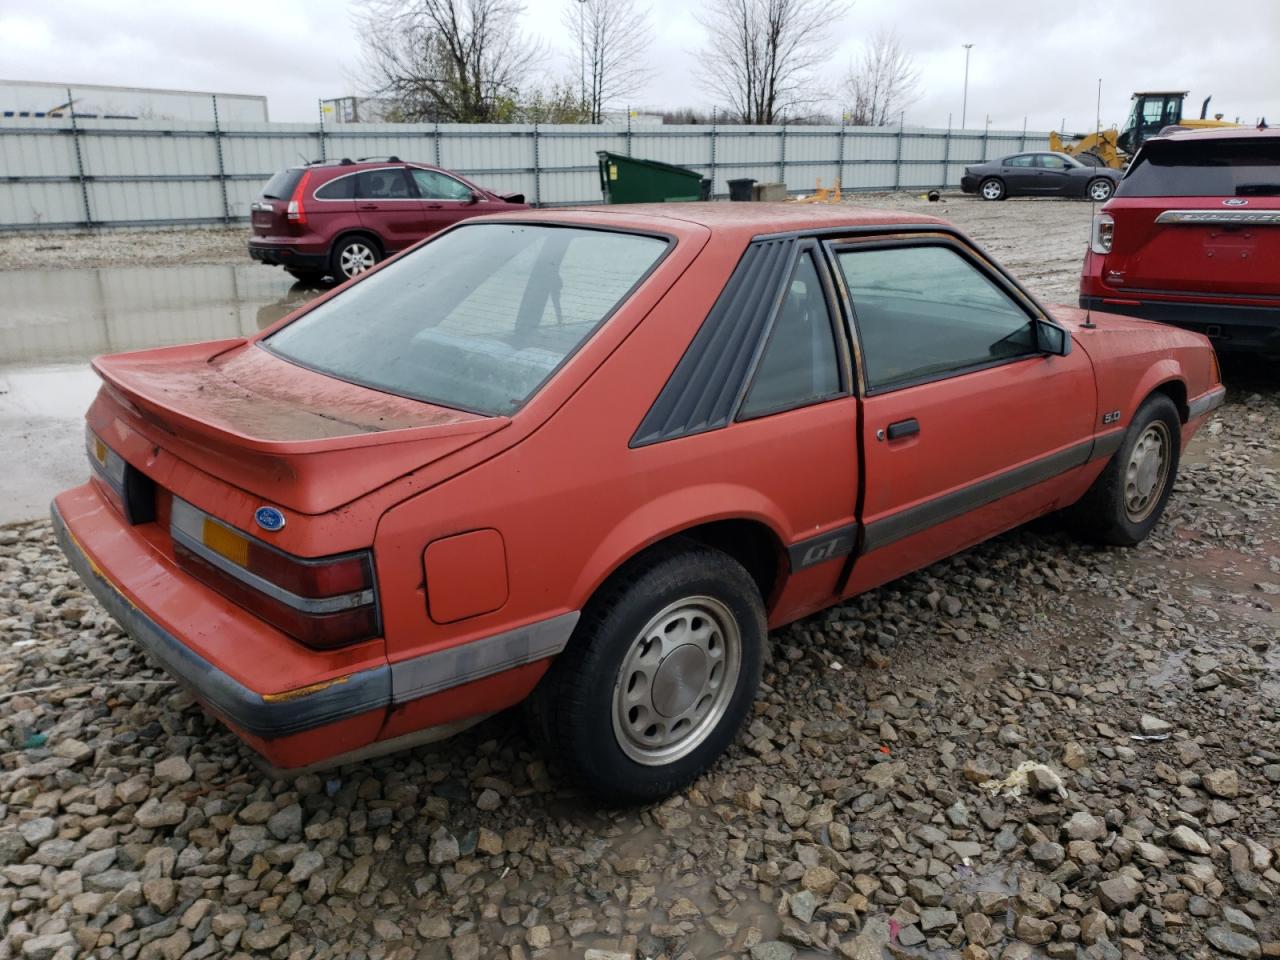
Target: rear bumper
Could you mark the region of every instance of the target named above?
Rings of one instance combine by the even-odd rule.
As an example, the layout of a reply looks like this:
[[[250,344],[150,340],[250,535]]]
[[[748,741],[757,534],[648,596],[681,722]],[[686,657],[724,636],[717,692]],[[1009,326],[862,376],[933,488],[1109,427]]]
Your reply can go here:
[[[106,499],[94,481],[61,493],[51,507],[52,523],[62,551],[87,588],[140,647],[273,768],[293,770],[330,765],[449,735],[477,720],[519,702],[533,689],[554,656],[565,647],[579,616],[573,612],[388,661],[383,640],[373,640],[332,651],[314,651],[302,646],[193,578],[176,565],[155,524],[130,525]]]
[[[300,270],[313,270],[319,272],[326,270],[329,264],[327,252],[318,252],[302,249],[297,246],[254,240],[250,240],[247,245],[250,258],[268,265],[277,265]]]
[[[1202,334],[1209,338],[1219,353],[1251,353],[1280,357],[1280,308],[1189,302],[1146,300],[1120,293],[1109,297],[1082,294],[1078,300],[1081,308],[1121,314],[1168,324]]]
[[[119,625],[171,675],[213,711],[235,727],[255,737],[274,740],[335,723],[372,711],[384,711],[391,701],[391,672],[387,664],[352,673],[308,693],[305,685],[295,692],[273,695],[256,692],[197,653],[131,601],[90,556],[73,533],[55,501],[51,509],[53,526],[60,546],[74,571]]]
[[[969,175],[963,175],[960,182],[961,190],[965,193],[977,193],[979,182],[979,178]]]

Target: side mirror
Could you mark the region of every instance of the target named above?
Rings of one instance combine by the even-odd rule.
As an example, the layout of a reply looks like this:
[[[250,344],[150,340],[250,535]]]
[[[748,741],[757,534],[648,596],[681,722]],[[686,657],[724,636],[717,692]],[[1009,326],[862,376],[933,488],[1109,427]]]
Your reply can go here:
[[[1071,337],[1065,329],[1057,325],[1044,320],[1038,320],[1036,324],[1036,338],[1039,349],[1047,354],[1057,356],[1066,356],[1071,350]]]
[[[468,203],[469,205],[478,203],[482,198],[480,195],[473,191],[472,191],[469,198]]]

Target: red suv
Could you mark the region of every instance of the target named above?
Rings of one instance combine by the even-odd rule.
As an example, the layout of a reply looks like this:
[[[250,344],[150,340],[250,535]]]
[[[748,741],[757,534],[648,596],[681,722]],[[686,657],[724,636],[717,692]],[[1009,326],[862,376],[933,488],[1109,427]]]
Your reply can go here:
[[[247,245],[251,257],[269,265],[280,265],[298,279],[314,282],[329,276],[340,282],[367,270],[379,261],[456,222],[480,214],[509,212],[527,207],[522,194],[501,195],[475,185],[456,174],[423,164],[404,162],[394,156],[383,159],[340,160],[284,169],[273,176],[252,206],[252,237]]]
[[[1220,352],[1249,352],[1280,356],[1280,192],[1280,130],[1229,128],[1181,133],[1146,140],[1112,198],[1096,217],[1080,283],[1080,305],[1173,324],[1208,335]]]

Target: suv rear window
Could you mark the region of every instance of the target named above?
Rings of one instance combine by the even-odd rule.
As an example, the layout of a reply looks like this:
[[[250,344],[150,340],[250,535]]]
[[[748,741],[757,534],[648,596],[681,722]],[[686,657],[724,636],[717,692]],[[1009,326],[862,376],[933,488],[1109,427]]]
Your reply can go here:
[[[290,198],[303,172],[302,168],[288,168],[277,173],[271,178],[263,189],[261,195],[265,198],[286,200]]]
[[[1142,147],[1116,191],[1116,196],[1143,197],[1213,196],[1280,196],[1280,137],[1236,139],[1150,141]]]
[[[556,226],[506,223],[465,225],[446,233],[355,284],[262,341],[276,355],[316,371],[393,394],[487,415],[503,415],[515,412],[598,327],[662,258],[669,241],[651,236]]]

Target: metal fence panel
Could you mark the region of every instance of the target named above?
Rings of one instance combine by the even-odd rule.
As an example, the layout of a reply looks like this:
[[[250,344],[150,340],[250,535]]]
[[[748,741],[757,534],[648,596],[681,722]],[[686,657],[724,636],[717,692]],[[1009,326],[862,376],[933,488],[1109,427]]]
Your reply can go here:
[[[956,185],[964,165],[1018,151],[1046,148],[1048,134],[1005,131],[950,131],[907,127],[676,125],[616,123],[597,125],[323,124],[228,122],[127,121],[61,117],[0,120],[0,230],[244,221],[264,181],[281,168],[316,160],[391,155],[450,168],[497,192],[523,193],[532,204],[545,205],[594,203],[600,200],[596,153],[603,150],[686,166],[713,180],[716,195],[725,195],[729,179],[785,182],[792,193],[810,193],[819,184],[857,191]]]

